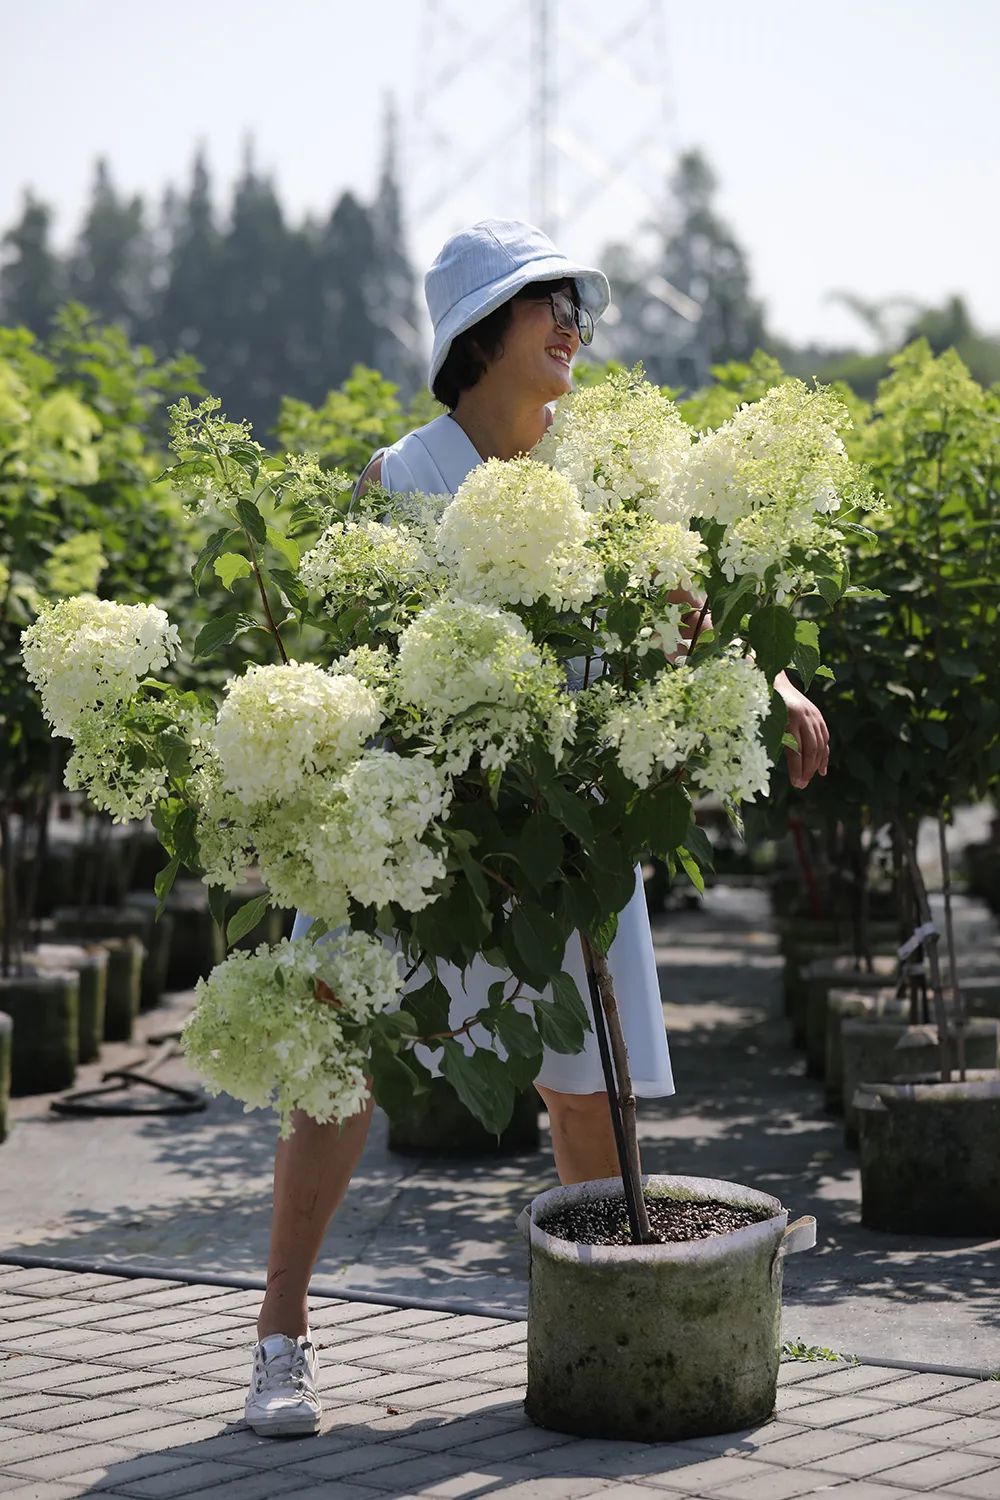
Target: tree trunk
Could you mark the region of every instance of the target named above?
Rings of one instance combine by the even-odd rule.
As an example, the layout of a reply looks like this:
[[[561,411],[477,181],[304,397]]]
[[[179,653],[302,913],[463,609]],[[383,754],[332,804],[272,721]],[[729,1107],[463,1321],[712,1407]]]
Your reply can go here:
[[[931,998],[938,1034],[941,1080],[946,1083],[951,1081],[950,1034],[942,987],[938,951],[938,933],[934,931],[924,938],[921,946],[927,954],[931,981]],[[909,872],[911,885],[920,925],[933,926],[926,887],[917,861],[914,836],[913,840],[900,817],[898,823],[902,850]]]
[[[606,1083],[615,1131],[616,1143],[633,1243],[659,1243],[651,1228],[642,1190],[640,1160],[636,1126],[636,1101],[632,1086],[628,1056],[610,970],[606,958],[580,933]],[[604,1023],[607,1028],[607,1037],[603,1033]]]

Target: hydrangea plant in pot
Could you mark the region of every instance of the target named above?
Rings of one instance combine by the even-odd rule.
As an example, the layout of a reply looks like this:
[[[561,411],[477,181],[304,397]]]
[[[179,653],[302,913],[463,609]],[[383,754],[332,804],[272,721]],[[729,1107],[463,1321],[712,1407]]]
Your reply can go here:
[[[551,1324],[558,1297],[536,1301],[547,1243],[558,1238],[579,1277],[598,1250],[555,1232],[556,1199],[530,1205],[533,1330],[527,1407],[537,1421],[575,1431],[585,1410],[590,1432],[666,1437],[738,1426],[774,1405],[782,1255],[811,1236],[813,1223],[789,1231],[785,1208],[750,1187],[642,1177],[627,1053],[607,954],[636,881],[636,857],[649,846],[700,883],[705,843],[692,821],[691,790],[711,791],[733,811],[762,791],[784,738],[785,706],[769,684],[790,663],[808,680],[819,664],[817,625],[794,611],[800,595],[837,598],[847,586],[840,535],[853,506],[872,504],[871,487],[843,452],[841,403],[793,380],[696,438],[666,396],[628,371],[570,397],[532,457],[481,464],[450,500],[372,491],[348,515],[342,478],[303,456],[268,457],[245,426],[221,418],[216,400],[174,407],[175,486],[222,521],[197,566],[253,581],[264,615],[235,610],[204,627],[194,649],[205,656],[249,630],[267,630],[279,659],[232,676],[220,705],[147,676],[153,655],[177,653],[180,641],[162,610],[133,614],[89,598],[65,600],[25,633],[24,654],[54,727],[74,741],[73,774],[118,819],[151,814],[170,860],[155,883],[162,902],[181,864],[201,871],[230,946],[257,924],[269,902],[315,914],[307,936],[230,954],[201,985],[185,1035],[189,1055],[210,1083],[255,1106],[273,1103],[287,1134],[296,1108],[321,1121],[350,1117],[369,1090],[388,1109],[444,1078],[488,1130],[498,1133],[541,1064],[542,1045],[572,1053],[596,1029],[618,1146],[621,1177],[574,1194],[613,1220],[607,1245],[657,1286],[674,1285],[678,1318],[649,1347],[646,1298],[612,1311],[593,1298],[578,1313],[600,1355],[554,1383],[545,1363],[567,1332]],[[497,970],[486,1003],[469,1016],[456,1009],[440,972],[477,963]],[[230,915],[227,901],[253,857],[268,891]],[[659,1226],[693,1219],[713,1238],[696,1251]],[[727,1278],[741,1311],[736,1330],[709,1311]],[[686,1328],[701,1310],[700,1343],[716,1351],[694,1371]],[[299,539],[319,516],[325,529],[303,555]],[[733,1336],[753,1344],[753,1360],[730,1359]]]

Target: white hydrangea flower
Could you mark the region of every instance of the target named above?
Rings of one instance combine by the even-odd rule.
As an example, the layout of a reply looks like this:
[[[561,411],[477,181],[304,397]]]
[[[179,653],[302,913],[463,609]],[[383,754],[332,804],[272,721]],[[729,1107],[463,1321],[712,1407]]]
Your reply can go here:
[[[229,680],[214,732],[214,744],[220,760],[223,787],[250,803],[293,798],[307,772],[339,771],[358,755],[364,742],[377,730],[385,715],[375,692],[349,674],[334,676],[307,662],[284,665],[249,665],[243,675]]]
[[[653,588],[692,589],[707,549],[699,534],[676,522],[660,522],[644,512],[637,513],[620,508],[605,514],[601,519],[597,549],[604,568],[625,571],[628,576],[627,588],[631,592]]]
[[[812,555],[820,551],[829,552],[831,539],[825,528],[814,520],[812,513],[786,512],[775,509],[761,509],[740,517],[726,527],[719,550],[720,563],[725,577],[730,581],[743,576],[751,575],[762,581],[769,568],[779,565],[775,586],[775,598],[779,603],[796,592],[811,587],[814,576],[808,569],[790,566],[789,558],[793,548]]]
[[[110,814],[114,823],[120,824],[141,819],[151,813],[167,791],[168,776],[164,768],[149,764],[137,768],[128,752],[135,739],[113,714],[96,710],[78,718],[73,725],[74,749],[65,769],[64,782],[66,789],[83,791],[93,805]]]
[[[310,843],[310,861],[321,885],[340,879],[356,902],[377,907],[393,902],[410,912],[420,911],[437,898],[431,887],[447,873],[442,844],[425,842],[428,836],[446,815],[452,797],[448,775],[424,758],[405,758],[384,749],[369,749],[330,788],[319,807]]]
[[[301,1110],[318,1123],[341,1122],[355,1114],[367,1098],[368,1047],[346,1037],[342,1017],[364,1024],[379,1012],[396,1007],[402,986],[397,958],[377,939],[356,931],[319,945],[307,939],[283,940],[273,950],[262,944],[253,954],[237,949],[196,986],[197,1003],[183,1030],[183,1043],[188,1060],[201,1075],[210,1094],[224,1091],[244,1102],[247,1110],[271,1105],[279,1116],[282,1139],[291,1136],[293,1111]]]
[[[689,447],[692,435],[674,404],[657,387],[644,379],[639,365],[632,370],[616,372],[599,383],[568,395],[559,400],[552,424],[532,453],[534,460],[551,465],[575,484],[585,510],[596,512],[623,506],[645,510],[658,521],[686,523],[691,512],[674,502],[673,478]]]
[[[419,534],[404,523],[388,525],[367,516],[360,520],[336,521],[329,526],[312,549],[302,557],[297,574],[305,587],[321,596],[330,614],[335,616],[350,606],[365,600],[382,602],[394,595],[400,595],[427,581],[436,568]]]
[[[287,800],[259,805],[254,808],[253,835],[261,873],[276,906],[305,911],[331,929],[347,925],[350,913],[349,894],[340,872],[326,859],[321,860],[322,872],[317,867],[317,844],[322,845],[324,838],[321,821],[327,782],[324,777],[310,776],[305,779],[297,795]]]
[[[253,836],[243,801],[224,788],[218,755],[209,747],[188,782],[188,791],[196,810],[196,836],[205,884],[233,890],[245,881],[247,870],[255,858]]]
[[[805,517],[835,512],[841,505],[841,490],[856,488],[857,480],[838,430],[852,425],[846,406],[828,389],[811,390],[799,380],[786,380],[752,403],[742,403],[734,415],[717,429],[700,434],[678,472],[674,487],[677,502],[692,515],[707,517],[729,524],[762,508]]]
[[[452,571],[455,592],[466,598],[504,605],[531,604],[545,598],[558,608],[581,608],[597,591],[603,579],[599,561],[586,545],[596,532],[593,518],[585,511],[571,480],[526,456],[506,461],[492,458],[471,471],[443,513],[436,538],[440,558]]]
[[[769,763],[759,729],[770,708],[770,691],[764,674],[747,658],[724,654],[691,669],[685,662],[664,671],[655,681],[643,683],[636,694],[615,704],[607,714],[601,731],[605,743],[615,748],[622,771],[641,787],[686,765],[691,783],[733,805],[767,791]]]
[[[558,663],[537,647],[520,619],[496,607],[459,600],[442,600],[425,609],[401,636],[396,689],[399,701],[415,710],[418,727],[453,772],[464,769],[477,751],[486,768],[502,768],[532,736],[541,733],[558,763],[575,725],[575,710],[564,690],[564,677]]]
[[[162,609],[154,605],[122,605],[84,593],[43,608],[38,618],[20,634],[26,673],[41,695],[43,712],[58,735],[73,738],[79,721],[97,709],[112,712],[135,695],[142,678],[170,663],[181,649],[178,632]]]
[[[374,691],[387,713],[393,699],[393,686],[395,678],[395,659],[385,645],[374,646],[362,645],[353,648],[329,664],[328,671],[333,676],[350,675]]]

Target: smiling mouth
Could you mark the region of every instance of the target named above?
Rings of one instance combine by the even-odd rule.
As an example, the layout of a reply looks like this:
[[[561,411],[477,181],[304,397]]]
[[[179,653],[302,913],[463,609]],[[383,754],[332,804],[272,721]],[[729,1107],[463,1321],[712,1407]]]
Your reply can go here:
[[[560,346],[550,346],[546,348],[546,353],[560,362],[564,367],[568,369],[570,365],[571,357],[568,350]]]

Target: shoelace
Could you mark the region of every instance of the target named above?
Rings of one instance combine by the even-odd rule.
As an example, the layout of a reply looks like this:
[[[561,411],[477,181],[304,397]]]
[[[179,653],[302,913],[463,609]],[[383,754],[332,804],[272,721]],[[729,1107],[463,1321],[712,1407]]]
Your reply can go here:
[[[307,1369],[306,1362],[306,1349],[312,1348],[311,1344],[297,1346],[286,1353],[277,1353],[266,1359],[262,1352],[258,1353],[258,1365],[264,1379],[258,1378],[256,1384],[258,1392],[263,1391],[265,1384],[270,1385],[281,1377],[300,1395],[304,1393]]]

